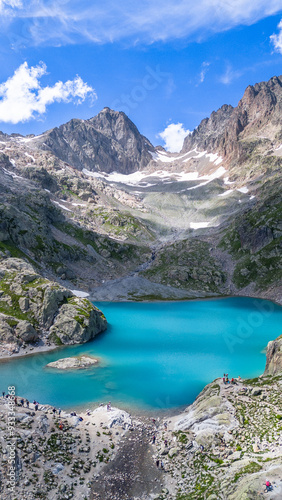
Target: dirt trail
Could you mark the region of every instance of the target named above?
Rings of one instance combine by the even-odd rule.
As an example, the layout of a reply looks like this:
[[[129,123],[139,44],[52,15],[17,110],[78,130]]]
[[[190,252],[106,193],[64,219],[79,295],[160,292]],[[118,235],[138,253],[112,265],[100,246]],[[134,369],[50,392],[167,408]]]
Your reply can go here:
[[[108,465],[106,465],[94,481],[91,493],[91,500],[145,500],[150,499],[161,492],[164,482],[164,471],[158,469],[152,457],[154,445],[150,444],[151,440],[151,427],[144,425],[142,427],[136,428],[132,431],[128,431],[124,437],[124,441],[120,444],[119,450],[114,460]]]

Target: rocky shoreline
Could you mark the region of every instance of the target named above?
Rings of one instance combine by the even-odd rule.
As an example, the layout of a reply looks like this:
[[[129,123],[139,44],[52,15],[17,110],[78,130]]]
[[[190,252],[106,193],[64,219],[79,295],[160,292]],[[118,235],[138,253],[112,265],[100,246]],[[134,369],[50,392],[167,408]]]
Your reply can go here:
[[[282,495],[282,439],[281,435],[282,373],[280,369],[281,355],[281,338],[268,345],[266,373],[258,378],[246,380],[235,379],[234,383],[224,383],[222,379],[217,379],[205,387],[193,404],[177,415],[164,417],[156,413],[153,418],[146,415],[131,415],[125,411],[104,405],[80,413],[60,411],[47,405],[28,404],[18,396],[14,406],[14,396],[0,398],[1,444],[2,454],[0,460],[1,479],[0,486],[1,499],[8,500],[12,498],[31,499],[52,499],[129,500],[133,498],[137,500],[201,500],[239,500],[268,498],[272,500],[280,500]],[[14,445],[15,455],[15,484],[12,497],[8,482],[9,458]],[[274,487],[271,493],[264,493],[264,482],[269,479]],[[8,414],[14,411],[13,430],[11,436]]]

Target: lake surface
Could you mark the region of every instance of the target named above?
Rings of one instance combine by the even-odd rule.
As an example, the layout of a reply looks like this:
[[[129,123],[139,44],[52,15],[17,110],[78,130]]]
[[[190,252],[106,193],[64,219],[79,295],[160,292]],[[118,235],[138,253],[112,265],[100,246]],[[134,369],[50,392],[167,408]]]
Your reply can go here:
[[[7,390],[7,385],[15,385],[17,394],[62,408],[74,408],[91,406],[91,402],[99,403],[108,401],[125,408],[148,410],[166,409],[190,404],[206,384],[227,372],[230,377],[253,377],[263,373],[266,359],[264,350],[268,341],[274,339],[281,334],[282,308],[268,301],[246,298],[230,298],[224,299],[177,302],[147,303],[95,303],[106,314],[109,324],[108,330],[89,343],[81,346],[64,347],[52,352],[23,358],[15,358],[0,364],[0,391]],[[73,372],[60,372],[44,368],[46,364],[61,358],[83,353],[91,354],[102,359],[99,367]]]

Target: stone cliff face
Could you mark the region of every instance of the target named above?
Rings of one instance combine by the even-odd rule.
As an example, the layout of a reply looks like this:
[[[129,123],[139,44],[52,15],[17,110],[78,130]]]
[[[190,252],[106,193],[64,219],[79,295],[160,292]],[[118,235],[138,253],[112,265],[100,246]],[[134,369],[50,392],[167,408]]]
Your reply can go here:
[[[0,338],[2,351],[9,353],[18,351],[27,344],[37,342],[59,345],[68,344],[84,343],[93,338],[99,333],[106,329],[107,323],[103,314],[86,299],[75,297],[71,291],[55,283],[43,278],[35,272],[31,265],[20,259],[12,258],[0,259]]]
[[[267,82],[258,83],[253,86],[248,86],[236,109],[231,106],[224,105],[217,111],[212,113],[210,117],[203,120],[193,133],[185,138],[182,153],[188,152],[196,147],[200,150],[206,150],[209,152],[216,151],[225,157],[231,157],[241,161],[245,161],[245,155],[244,144],[241,142],[248,137],[257,137],[261,135],[271,140],[280,140],[282,136],[281,126],[282,122],[281,118],[282,114],[282,76],[278,77],[275,76]]]
[[[65,124],[51,130],[47,132],[35,141],[41,148],[52,152],[60,159],[67,162],[80,170],[84,168],[93,171],[111,172],[116,171],[124,174],[128,174],[146,167],[153,158],[148,151],[154,151],[154,148],[148,140],[140,134],[137,128],[123,112],[117,112],[105,107],[98,115],[88,120],[84,120],[74,119]]]
[[[281,336],[274,340],[275,341],[271,341],[268,343],[267,350],[267,360],[264,375],[281,375],[282,373],[282,336]]]

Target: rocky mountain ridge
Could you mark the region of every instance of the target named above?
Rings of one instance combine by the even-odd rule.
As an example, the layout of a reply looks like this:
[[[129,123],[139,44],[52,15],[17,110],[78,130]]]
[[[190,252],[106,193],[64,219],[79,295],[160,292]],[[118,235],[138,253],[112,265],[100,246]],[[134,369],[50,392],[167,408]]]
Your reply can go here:
[[[41,149],[52,152],[55,156],[68,163],[80,170],[84,168],[94,171],[110,172],[117,171],[124,174],[128,174],[146,167],[153,157],[149,154],[155,149],[149,141],[143,136],[139,132],[137,128],[127,116],[122,112],[114,111],[108,108],[104,108],[98,115],[88,120],[73,119],[67,123],[44,133],[40,137],[35,137],[31,142]]]
[[[246,152],[244,146],[244,142],[248,139],[258,139],[258,138],[275,142],[280,146],[281,140],[282,90],[282,76],[278,77],[275,76],[267,82],[261,82],[247,88],[237,107],[224,105],[217,111],[212,113],[210,117],[203,120],[193,133],[185,138],[182,150],[182,154],[195,148],[207,150],[209,152],[216,150],[223,156],[240,162],[245,161]]]
[[[13,256],[31,259],[38,271],[72,288],[81,288],[104,300],[158,298],[227,295],[253,295],[272,299],[281,302],[281,173],[282,159],[281,104],[281,78],[274,77],[268,82],[263,82],[247,89],[237,108],[225,105],[203,122],[185,141],[182,154],[170,154],[159,148],[153,148],[124,114],[105,109],[91,120],[75,120],[37,137],[2,134],[0,146],[0,216],[0,250]],[[57,154],[43,144],[55,135]],[[95,145],[98,135],[106,140],[100,154]],[[96,171],[95,157],[104,159]],[[237,127],[238,119],[245,127]],[[120,162],[115,162],[120,150]]]

